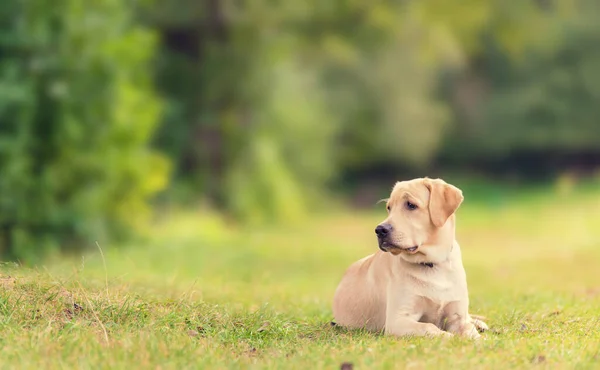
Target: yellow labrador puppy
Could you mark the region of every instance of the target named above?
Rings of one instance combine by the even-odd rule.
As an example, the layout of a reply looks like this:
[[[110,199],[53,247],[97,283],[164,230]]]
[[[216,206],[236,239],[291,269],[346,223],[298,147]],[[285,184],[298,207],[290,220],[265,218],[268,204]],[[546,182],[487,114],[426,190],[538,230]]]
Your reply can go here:
[[[462,191],[440,179],[422,178],[396,183],[387,202],[388,217],[375,228],[380,251],[356,262],[347,270],[335,293],[333,305],[334,320],[339,326],[379,331],[398,336],[459,335],[475,339],[480,337],[478,330],[487,330],[485,322],[468,314],[469,300],[465,272],[463,267],[460,248],[455,238],[455,212],[463,201]]]

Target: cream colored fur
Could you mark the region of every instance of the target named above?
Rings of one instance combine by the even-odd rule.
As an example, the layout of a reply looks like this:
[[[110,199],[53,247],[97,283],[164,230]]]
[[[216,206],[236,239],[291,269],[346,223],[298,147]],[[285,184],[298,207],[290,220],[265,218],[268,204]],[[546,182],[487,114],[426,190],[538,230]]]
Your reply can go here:
[[[398,336],[441,336],[459,335],[474,338],[480,338],[479,330],[484,331],[488,327],[483,321],[468,314],[469,300],[465,271],[463,267],[460,247],[455,238],[455,212],[463,201],[462,191],[440,179],[422,178],[396,183],[387,202],[388,216],[380,225],[387,225],[392,229],[380,244],[381,250],[352,264],[343,277],[335,293],[333,305],[334,320],[338,325],[350,328],[363,328]]]

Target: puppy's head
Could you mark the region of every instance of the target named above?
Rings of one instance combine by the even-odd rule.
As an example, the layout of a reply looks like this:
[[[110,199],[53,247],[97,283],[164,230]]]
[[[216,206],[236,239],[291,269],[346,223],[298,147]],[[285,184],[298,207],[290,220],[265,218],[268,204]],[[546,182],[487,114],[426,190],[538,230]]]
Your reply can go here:
[[[439,179],[422,178],[396,183],[386,205],[389,216],[375,228],[378,240],[379,248],[383,251],[398,255],[410,262],[416,263],[425,262],[439,262],[446,258],[454,240],[454,228],[453,215],[464,199],[461,190]]]

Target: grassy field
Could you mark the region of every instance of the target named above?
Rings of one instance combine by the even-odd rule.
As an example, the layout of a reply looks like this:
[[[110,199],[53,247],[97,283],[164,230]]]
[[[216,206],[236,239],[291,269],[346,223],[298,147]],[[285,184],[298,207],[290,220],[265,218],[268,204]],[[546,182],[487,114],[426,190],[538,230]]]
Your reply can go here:
[[[216,218],[188,213],[165,215],[166,221],[155,228],[150,241],[120,248],[103,247],[105,258],[97,251],[72,259],[56,261],[32,270],[6,263],[0,269],[0,363],[2,368],[161,368],[238,368],[335,369],[345,362],[353,363],[354,369],[395,368],[600,368],[600,192],[575,190],[562,196],[552,191],[511,193],[488,202],[467,199],[459,212],[458,239],[461,244],[469,282],[472,312],[486,316],[491,329],[482,341],[422,339],[398,339],[370,333],[347,331],[330,326],[330,303],[336,286],[348,264],[376,250],[373,228],[384,216],[384,209],[366,213],[340,212],[319,216],[298,226],[251,229],[238,228]]]

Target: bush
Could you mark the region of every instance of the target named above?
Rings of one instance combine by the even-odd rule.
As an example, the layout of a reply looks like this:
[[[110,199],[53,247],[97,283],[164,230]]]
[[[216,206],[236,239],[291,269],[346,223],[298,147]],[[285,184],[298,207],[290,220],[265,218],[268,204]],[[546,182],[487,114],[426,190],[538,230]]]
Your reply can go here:
[[[0,252],[6,257],[30,261],[39,257],[49,250],[92,245],[93,241],[119,235],[138,226],[148,214],[147,199],[166,184],[168,163],[147,147],[162,107],[152,90],[148,62],[152,56],[156,39],[150,31],[132,24],[132,15],[123,1],[109,0],[83,3],[75,0],[23,2],[16,0],[5,0],[0,3],[0,155]]]

